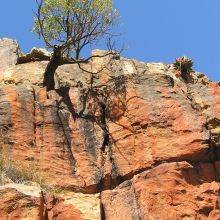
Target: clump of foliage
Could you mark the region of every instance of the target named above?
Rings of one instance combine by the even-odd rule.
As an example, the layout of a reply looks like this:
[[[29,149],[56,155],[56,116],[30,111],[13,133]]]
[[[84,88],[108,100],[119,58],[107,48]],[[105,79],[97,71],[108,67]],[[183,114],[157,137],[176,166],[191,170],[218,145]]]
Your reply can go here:
[[[117,11],[113,7],[113,0],[36,0],[38,8],[35,18],[34,31],[36,33],[41,37],[42,37],[46,44],[50,48],[54,48],[55,45],[60,47],[63,51],[62,52],[69,58],[72,54],[75,59],[79,59],[80,53],[84,47],[88,46],[100,40],[100,38],[107,37],[111,36],[110,31],[115,23],[117,16]]]
[[[183,77],[184,78],[192,72],[194,72],[193,67],[193,63],[192,59],[189,58],[185,56],[182,57],[178,58],[177,58],[173,64],[175,69],[178,71],[179,75]]]
[[[81,63],[88,63],[93,57],[101,57],[116,54],[114,47],[113,35],[111,32],[113,27],[116,23],[118,13],[113,6],[113,0],[36,0],[37,4],[37,11],[35,15],[34,30],[44,41],[47,47],[53,50],[53,53],[49,62],[45,70],[44,77],[43,86],[47,88],[47,92],[55,89],[54,75],[57,68],[64,63],[77,63],[79,67],[82,70]],[[98,55],[94,55],[83,58],[82,56],[82,52],[86,47],[91,50],[93,45],[101,41],[102,40],[106,40],[107,50],[106,54],[102,56]],[[87,71],[83,69],[85,73]]]

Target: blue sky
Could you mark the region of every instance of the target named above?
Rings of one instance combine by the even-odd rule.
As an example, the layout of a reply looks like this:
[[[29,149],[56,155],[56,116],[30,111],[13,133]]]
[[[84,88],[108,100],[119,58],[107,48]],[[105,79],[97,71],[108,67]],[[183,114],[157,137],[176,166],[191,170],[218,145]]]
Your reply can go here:
[[[121,17],[120,32],[123,33],[123,40],[129,49],[124,52],[124,56],[133,58],[147,62],[162,62],[171,63],[178,56],[186,55],[193,59],[195,63],[195,69],[205,73],[213,80],[220,81],[220,0],[183,0],[185,1],[169,0],[115,0],[115,5],[119,12]],[[32,27],[32,12],[35,7],[35,0],[2,0],[0,10],[0,38],[5,37],[13,38],[18,40],[22,50],[26,52],[30,50],[33,46],[44,46],[42,42],[30,31]]]

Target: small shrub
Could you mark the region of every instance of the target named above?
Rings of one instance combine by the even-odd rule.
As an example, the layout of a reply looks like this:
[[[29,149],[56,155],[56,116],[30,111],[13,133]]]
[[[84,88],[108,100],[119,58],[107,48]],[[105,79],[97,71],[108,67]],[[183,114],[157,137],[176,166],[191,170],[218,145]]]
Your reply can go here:
[[[39,170],[34,164],[29,166],[28,167],[11,161],[8,161],[6,164],[4,171],[7,177],[16,183],[22,183],[28,181],[36,182],[40,184],[41,186],[42,178],[40,175]]]
[[[184,56],[183,57],[177,58],[173,64],[175,69],[176,71],[177,69],[177,75],[178,75],[182,76],[186,81],[187,79],[188,78],[190,73],[193,72],[194,72],[193,67],[193,63],[192,59],[187,58],[189,57]]]
[[[9,155],[8,150],[0,146],[0,172],[1,176],[5,176],[9,179],[15,183],[24,183],[29,181],[38,183],[42,188],[45,188],[46,187],[45,178],[41,174],[38,167],[34,163],[30,165],[27,165],[21,164],[10,159]]]
[[[13,161],[10,157],[9,149],[6,144],[1,141],[1,138],[0,141],[0,184],[4,184],[8,182],[8,181],[12,181],[15,183],[22,183],[24,184],[28,182],[33,182],[39,184],[42,190],[51,194],[58,194],[60,193],[64,190],[58,187],[49,185],[47,182],[45,177],[41,172],[38,166],[34,163],[30,164],[26,164]]]

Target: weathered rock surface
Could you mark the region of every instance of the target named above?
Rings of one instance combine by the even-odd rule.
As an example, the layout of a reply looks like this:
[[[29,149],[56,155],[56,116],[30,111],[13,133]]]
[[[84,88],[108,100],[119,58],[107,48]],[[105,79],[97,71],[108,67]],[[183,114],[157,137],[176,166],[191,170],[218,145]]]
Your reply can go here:
[[[25,54],[21,54],[18,59],[18,62],[19,64],[31,62],[38,61],[50,60],[51,55],[52,54],[45,49],[43,48],[37,48],[35,47],[31,49],[30,53]]]
[[[95,220],[101,219],[100,212],[100,200],[98,194],[93,194],[89,195],[80,193],[68,192],[61,193],[59,196],[54,196],[47,194],[41,194],[41,190],[39,187],[20,184],[7,184],[0,187],[0,219],[7,220],[21,219],[46,220],[44,219],[53,220],[71,220],[75,219],[84,220],[90,219]]]
[[[2,189],[4,190],[0,190],[1,199],[0,200],[0,218],[4,220],[11,219],[32,219],[30,218],[36,219],[40,217],[38,217],[39,211],[39,207],[38,209],[39,204],[37,205],[35,200],[32,198],[21,193],[14,189]]]
[[[103,219],[219,219],[220,209],[219,197],[220,159],[220,85],[210,81],[200,73],[193,73],[192,82],[186,83],[176,75],[172,65],[157,63],[145,63],[122,58],[109,62],[109,57],[95,59],[81,68],[94,72],[102,69],[91,82],[91,74],[84,72],[77,65],[71,64],[60,66],[56,73],[56,91],[47,92],[42,87],[43,73],[48,61],[33,62],[17,65],[6,69],[0,76],[0,128],[5,144],[10,146],[10,157],[28,166],[34,163],[45,177],[49,185],[76,192],[89,194],[100,193],[101,208],[96,206],[96,213],[100,212]],[[70,86],[69,96],[63,92]]]
[[[18,63],[17,62],[19,54],[19,48],[18,43],[14,40],[9,39],[5,38],[2,39],[0,39],[0,75],[6,69],[11,66],[13,66]]]
[[[135,176],[132,180],[126,181],[122,184],[113,190],[109,190],[102,192],[102,201],[104,208],[106,219],[161,219],[165,220],[174,219],[220,219],[219,205],[220,197],[219,198],[220,188],[219,183],[215,182],[215,175],[214,166],[209,163],[200,163],[193,166],[186,162],[176,162],[174,163],[165,163]]]
[[[44,219],[53,220],[70,220],[77,219],[81,220],[90,219],[100,219],[99,204],[100,206],[99,200],[96,195],[86,195],[74,193],[62,194],[62,198],[58,197],[52,196],[45,194],[42,197],[41,191],[39,187],[28,186],[19,184],[9,184],[4,186],[0,187],[0,193],[1,197],[0,202],[0,219],[12,219],[10,220],[19,219],[23,219],[27,220],[31,219],[36,220],[46,220]]]

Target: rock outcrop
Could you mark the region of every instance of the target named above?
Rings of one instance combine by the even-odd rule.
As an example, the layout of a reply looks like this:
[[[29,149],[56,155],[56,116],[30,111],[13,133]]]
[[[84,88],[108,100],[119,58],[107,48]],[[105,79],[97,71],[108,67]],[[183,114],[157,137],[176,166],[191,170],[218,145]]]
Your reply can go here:
[[[89,210],[86,198],[82,204],[82,208],[69,208],[79,216],[72,219],[205,219],[220,219],[220,189],[219,185],[220,171],[220,88],[218,83],[212,82],[200,73],[192,73],[192,82],[186,83],[176,75],[172,65],[157,63],[145,63],[124,58],[116,59],[108,57],[93,59],[90,63],[80,66],[73,64],[66,64],[59,67],[56,73],[56,90],[48,92],[42,86],[43,74],[48,61],[38,61],[16,65],[12,64],[2,71],[0,78],[0,127],[5,146],[9,146],[10,158],[16,161],[20,161],[24,166],[36,165],[49,185],[73,193],[91,196],[99,194],[95,199],[93,217],[86,217],[82,210]],[[74,202],[74,196],[70,196]]]
[[[100,219],[99,204],[99,200],[96,195],[86,195],[74,193],[63,193],[62,197],[56,197],[52,195],[42,194],[40,188],[35,186],[30,186],[19,184],[11,184],[0,187],[0,193],[1,197],[0,202],[0,219],[27,219],[54,220],[54,219],[58,220],[89,219]]]
[[[6,38],[2,38],[4,39],[0,39],[0,74],[2,74],[4,70],[11,66],[13,66],[17,63],[19,55],[19,46],[17,42],[17,41]]]
[[[20,57],[19,55],[17,63],[20,64],[25,63],[38,61],[42,61],[46,60],[49,61],[51,56],[51,53],[46,50],[47,49],[42,48],[38,48],[34,47],[30,52],[31,53],[25,54],[20,54]]]

